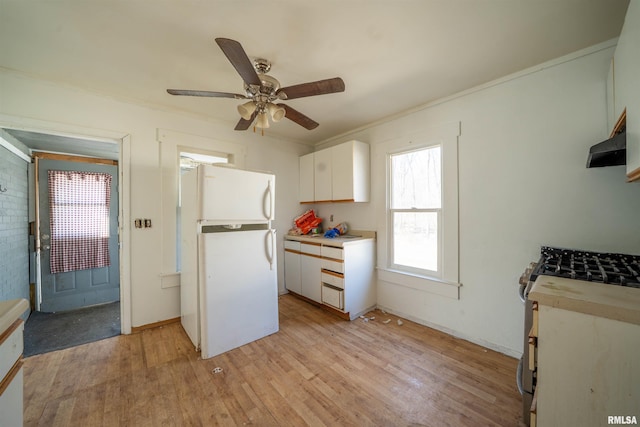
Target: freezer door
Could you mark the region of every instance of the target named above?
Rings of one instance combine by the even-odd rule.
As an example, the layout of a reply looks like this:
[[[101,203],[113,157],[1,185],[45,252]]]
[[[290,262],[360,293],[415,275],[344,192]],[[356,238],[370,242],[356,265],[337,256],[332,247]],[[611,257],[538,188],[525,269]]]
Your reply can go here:
[[[199,235],[201,251],[200,263],[202,272],[201,283],[201,356],[204,360],[277,332],[279,328],[278,317],[278,298],[275,241],[275,229],[260,230],[204,233]]]
[[[214,220],[220,223],[227,221],[231,223],[251,223],[271,221],[275,219],[275,176],[270,174],[208,165],[201,165],[198,169],[199,188],[201,192],[199,212],[200,216],[199,220]]]

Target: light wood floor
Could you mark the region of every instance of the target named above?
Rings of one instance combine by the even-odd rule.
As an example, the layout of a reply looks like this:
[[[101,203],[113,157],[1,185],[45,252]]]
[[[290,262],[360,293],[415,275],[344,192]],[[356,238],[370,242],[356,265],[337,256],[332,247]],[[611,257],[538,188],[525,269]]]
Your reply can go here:
[[[280,298],[280,332],[212,359],[200,360],[179,323],[25,359],[25,425],[58,426],[210,426],[214,425],[305,426],[518,426],[520,419],[521,400],[515,385],[516,360],[408,321],[399,327],[397,317],[374,311],[375,320],[347,322],[286,294]],[[213,373],[215,368],[222,368],[222,373]],[[381,322],[388,318],[393,320],[387,324]]]

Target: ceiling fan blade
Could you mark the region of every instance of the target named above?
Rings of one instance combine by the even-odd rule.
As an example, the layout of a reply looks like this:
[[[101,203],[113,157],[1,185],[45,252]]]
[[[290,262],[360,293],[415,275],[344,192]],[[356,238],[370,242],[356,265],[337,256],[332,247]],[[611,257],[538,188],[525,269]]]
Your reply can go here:
[[[167,89],[167,93],[174,95],[196,96],[201,97],[215,97],[226,98],[245,99],[248,98],[244,95],[231,93],[221,92],[204,91],[198,90],[187,90],[171,89]]]
[[[319,123],[316,122],[293,108],[281,103],[277,104],[285,109],[285,117],[292,121],[309,130],[312,130],[319,126]]]
[[[249,85],[254,85],[261,86],[261,81],[256,72],[252,64],[240,43],[234,40],[223,38],[216,38],[215,40],[223,52],[239,74],[242,77],[243,81]]]
[[[342,79],[338,77],[334,78],[328,79],[291,86],[280,89],[277,94],[281,96],[281,99],[294,99],[304,97],[341,92],[345,91],[345,85]]]
[[[235,130],[247,130],[255,119],[258,111],[254,111],[249,120],[245,120],[244,118],[241,118],[234,129]]]

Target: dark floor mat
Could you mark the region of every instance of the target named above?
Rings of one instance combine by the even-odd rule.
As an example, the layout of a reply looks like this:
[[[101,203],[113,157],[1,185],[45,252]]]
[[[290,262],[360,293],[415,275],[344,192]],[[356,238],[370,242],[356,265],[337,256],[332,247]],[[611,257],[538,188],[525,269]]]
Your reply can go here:
[[[120,302],[106,304],[69,311],[54,313],[32,312],[25,325],[24,336],[24,357],[30,356],[67,348],[119,335],[121,331],[120,326]]]

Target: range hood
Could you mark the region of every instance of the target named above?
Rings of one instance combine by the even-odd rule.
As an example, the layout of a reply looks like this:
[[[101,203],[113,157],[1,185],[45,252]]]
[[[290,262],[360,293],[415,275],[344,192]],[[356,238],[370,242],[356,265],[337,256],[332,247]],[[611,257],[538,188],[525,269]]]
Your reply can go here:
[[[604,141],[592,146],[589,151],[586,168],[624,165],[626,164],[626,131],[623,131]]]

